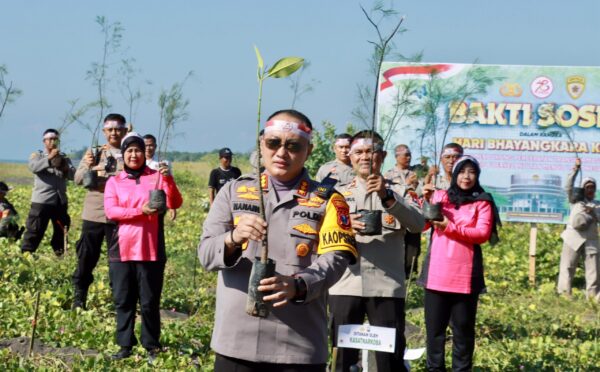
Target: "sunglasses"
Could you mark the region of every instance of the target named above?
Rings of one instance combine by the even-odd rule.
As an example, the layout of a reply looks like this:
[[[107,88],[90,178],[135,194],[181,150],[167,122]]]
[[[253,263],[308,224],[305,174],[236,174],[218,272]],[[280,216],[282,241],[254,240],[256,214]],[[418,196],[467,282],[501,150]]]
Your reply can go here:
[[[268,138],[264,140],[266,147],[270,150],[276,151],[283,146],[288,152],[293,153],[297,153],[301,152],[304,148],[304,144],[299,141],[289,140],[284,143],[283,144],[281,138]]]

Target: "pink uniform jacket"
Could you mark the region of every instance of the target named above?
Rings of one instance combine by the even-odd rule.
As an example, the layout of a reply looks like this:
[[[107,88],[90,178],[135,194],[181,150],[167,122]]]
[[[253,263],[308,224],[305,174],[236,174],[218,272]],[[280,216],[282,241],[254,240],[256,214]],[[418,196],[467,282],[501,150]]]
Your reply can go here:
[[[163,221],[164,215],[145,215],[142,211],[142,206],[149,201],[149,191],[154,189],[159,175],[158,171],[146,168],[138,180],[129,177],[126,172],[122,171],[108,180],[104,194],[104,207],[107,218],[117,223],[117,228],[110,242],[108,253],[110,262],[137,261],[166,261],[164,238]],[[176,209],[180,207],[183,201],[180,193],[172,176],[160,176],[159,189],[164,190],[167,196],[167,208]]]
[[[442,202],[442,213],[448,218],[449,222],[445,230],[434,229],[429,250],[426,257],[419,283],[428,289],[446,292],[468,294],[481,292],[485,286],[483,278],[483,263],[480,245],[489,240],[493,225],[493,210],[490,202],[481,200],[461,205],[458,210],[449,201],[445,190],[437,190],[432,197],[432,203]]]

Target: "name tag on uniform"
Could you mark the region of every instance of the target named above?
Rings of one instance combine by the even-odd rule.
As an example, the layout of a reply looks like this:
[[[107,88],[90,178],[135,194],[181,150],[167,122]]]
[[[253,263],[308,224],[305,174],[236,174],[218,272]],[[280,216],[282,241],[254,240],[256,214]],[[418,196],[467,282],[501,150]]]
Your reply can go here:
[[[394,328],[373,326],[366,324],[350,324],[348,325],[340,325],[338,329],[337,347],[361,349],[392,353],[395,351],[396,329]]]

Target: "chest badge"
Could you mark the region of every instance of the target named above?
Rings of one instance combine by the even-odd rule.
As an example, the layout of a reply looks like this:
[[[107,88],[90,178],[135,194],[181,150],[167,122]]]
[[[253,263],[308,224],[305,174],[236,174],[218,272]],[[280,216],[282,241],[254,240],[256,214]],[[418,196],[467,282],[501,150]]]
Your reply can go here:
[[[311,235],[317,235],[318,233],[316,230],[309,225],[307,224],[301,224],[293,227],[293,229],[298,231],[304,234]]]
[[[242,194],[238,194],[237,197],[241,199],[250,200],[259,200],[259,196],[257,194],[249,193],[244,193]]]
[[[256,192],[256,187],[247,186],[245,185],[241,185],[236,189],[237,195],[238,198],[248,200],[259,200],[259,196]]]
[[[307,207],[316,208],[320,207],[324,202],[324,200],[318,197],[313,197],[309,199],[305,198],[298,198],[297,201],[299,206],[303,206]]]
[[[301,257],[305,257],[310,251],[310,248],[308,244],[305,243],[301,243],[296,246],[296,250],[297,256]]]
[[[393,216],[390,214],[385,214],[384,217],[384,222],[389,225],[390,225],[394,224],[395,220]]]

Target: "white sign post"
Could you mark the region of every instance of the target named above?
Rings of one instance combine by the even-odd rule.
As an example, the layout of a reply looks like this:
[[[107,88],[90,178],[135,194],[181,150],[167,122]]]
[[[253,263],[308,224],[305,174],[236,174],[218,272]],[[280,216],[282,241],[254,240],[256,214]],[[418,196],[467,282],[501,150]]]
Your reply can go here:
[[[340,325],[338,330],[337,347],[361,349],[392,353],[395,351],[396,328],[392,328],[372,326],[367,324],[351,324],[349,325]]]

